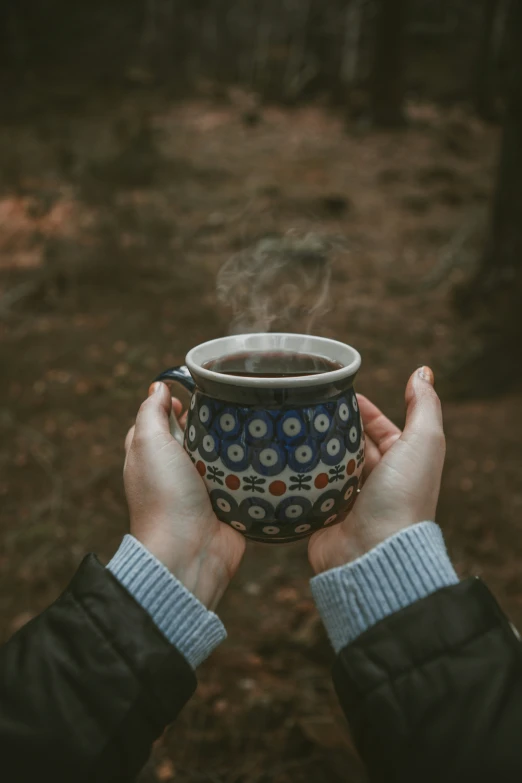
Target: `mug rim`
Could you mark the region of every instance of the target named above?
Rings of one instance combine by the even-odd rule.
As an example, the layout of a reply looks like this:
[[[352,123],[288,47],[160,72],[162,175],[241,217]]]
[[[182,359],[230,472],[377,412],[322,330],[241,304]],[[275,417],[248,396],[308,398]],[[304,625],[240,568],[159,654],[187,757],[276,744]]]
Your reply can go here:
[[[325,386],[354,376],[360,368],[361,357],[358,351],[348,344],[329,338],[318,336],[279,332],[258,332],[220,337],[200,344],[189,351],[186,357],[186,365],[197,382],[198,377],[221,384],[254,388],[283,388],[287,389],[303,387]],[[339,361],[343,366],[339,369],[311,375],[274,378],[259,376],[244,376],[223,374],[203,367],[203,364],[233,353],[261,350],[286,350],[298,353],[307,353],[333,361]]]

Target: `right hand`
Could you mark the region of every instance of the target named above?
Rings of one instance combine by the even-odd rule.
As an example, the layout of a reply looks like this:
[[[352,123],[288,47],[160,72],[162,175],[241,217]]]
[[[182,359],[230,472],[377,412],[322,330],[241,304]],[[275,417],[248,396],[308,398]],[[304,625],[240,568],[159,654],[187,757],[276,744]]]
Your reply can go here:
[[[362,395],[357,395],[366,436],[365,482],[352,511],[339,525],[316,532],[309,541],[309,558],[314,571],[318,573],[355,560],[388,538],[406,527],[422,521],[434,520],[439,493],[445,454],[445,442],[440,401],[433,387],[433,373],[428,367],[418,369],[410,378],[405,393],[407,407],[405,428],[402,433],[377,407]]]
[[[169,414],[180,415],[181,403],[171,397],[167,385],[158,381],[150,387],[148,399],[141,405],[136,422],[127,435],[124,474],[125,491],[129,508],[131,533],[187,587],[207,608],[214,609],[239,565],[245,549],[245,538],[231,527],[219,521],[213,511],[205,484],[186,452],[171,434],[169,427]]]

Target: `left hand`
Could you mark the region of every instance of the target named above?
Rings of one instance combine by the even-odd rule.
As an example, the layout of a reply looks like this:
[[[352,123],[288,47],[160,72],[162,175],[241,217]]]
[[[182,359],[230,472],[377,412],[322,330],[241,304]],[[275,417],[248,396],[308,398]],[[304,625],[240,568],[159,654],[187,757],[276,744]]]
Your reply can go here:
[[[310,539],[308,552],[312,568],[318,573],[357,559],[394,534],[407,527],[426,520],[434,520],[439,493],[445,454],[445,444],[440,401],[435,391],[433,372],[424,366],[412,374],[406,388],[406,423],[402,433],[372,402],[358,394],[359,405],[366,436],[366,458],[364,472],[365,483],[350,514],[337,525],[317,531]]]
[[[129,508],[131,533],[159,560],[208,608],[214,609],[238,567],[245,549],[245,538],[234,529],[220,522],[214,514],[204,482],[186,452],[170,433],[169,418],[172,409],[177,416],[181,411],[181,402],[172,399],[166,384],[158,382],[151,386],[148,399],[141,405],[135,425],[128,433],[125,444],[126,456],[124,471],[125,491]]]

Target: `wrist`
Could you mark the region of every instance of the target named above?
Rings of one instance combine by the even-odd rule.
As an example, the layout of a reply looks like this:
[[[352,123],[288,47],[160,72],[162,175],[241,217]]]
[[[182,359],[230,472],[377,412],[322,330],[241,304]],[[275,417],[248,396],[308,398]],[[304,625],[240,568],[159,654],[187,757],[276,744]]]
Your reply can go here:
[[[126,535],[107,568],[136,601],[150,616],[158,629],[182,654],[194,669],[198,666],[226,636],[226,632],[219,618],[212,612],[207,610],[202,604],[161,562],[132,535]]]
[[[310,562],[316,575],[335,568],[354,562],[396,534],[410,527],[412,523],[391,521],[376,523],[369,525],[358,521],[353,512],[348,519],[336,527],[329,530],[320,531],[310,553]],[[335,537],[331,534],[336,533]]]
[[[145,534],[141,535],[133,533],[135,537],[156,559],[164,565],[173,576],[209,610],[214,610],[217,606],[228,585],[229,578],[223,563],[211,551],[195,547],[186,542],[174,541],[166,541],[164,537]]]
[[[422,522],[407,527],[383,541],[355,561],[333,569],[311,579],[312,592],[336,653],[382,619],[442,588],[458,582],[458,578],[448,556],[440,528],[434,522]]]

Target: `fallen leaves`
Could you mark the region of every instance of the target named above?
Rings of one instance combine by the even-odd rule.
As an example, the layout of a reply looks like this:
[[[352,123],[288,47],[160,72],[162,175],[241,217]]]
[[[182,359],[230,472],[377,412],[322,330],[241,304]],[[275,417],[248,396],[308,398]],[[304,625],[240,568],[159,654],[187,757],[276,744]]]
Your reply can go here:
[[[131,369],[129,364],[125,362],[119,362],[114,366],[113,373],[114,377],[119,378],[124,377],[128,375]]]

